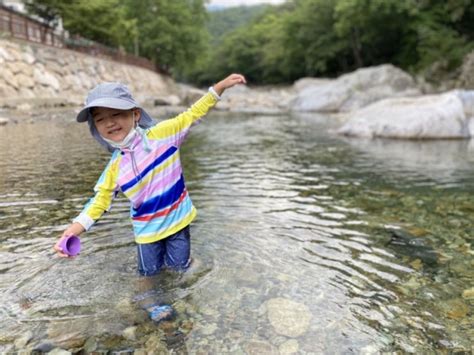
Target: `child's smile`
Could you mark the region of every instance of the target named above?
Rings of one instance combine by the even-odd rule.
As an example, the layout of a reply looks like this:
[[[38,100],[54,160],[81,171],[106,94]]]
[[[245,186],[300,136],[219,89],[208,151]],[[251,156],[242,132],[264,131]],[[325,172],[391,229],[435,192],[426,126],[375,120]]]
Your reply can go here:
[[[135,121],[138,121],[139,117],[139,112],[135,113],[135,117],[133,114],[133,110],[123,110],[100,107],[94,107],[91,112],[96,127],[100,135],[105,138],[117,142],[121,142],[125,138],[135,125]]]

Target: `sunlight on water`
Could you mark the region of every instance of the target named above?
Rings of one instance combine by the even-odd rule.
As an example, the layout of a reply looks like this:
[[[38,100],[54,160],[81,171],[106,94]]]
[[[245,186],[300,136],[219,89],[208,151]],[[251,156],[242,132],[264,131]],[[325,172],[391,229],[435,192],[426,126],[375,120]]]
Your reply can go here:
[[[178,313],[174,321],[155,326],[133,301],[139,292],[135,250],[126,200],[119,197],[110,213],[84,237],[81,255],[71,260],[57,259],[51,251],[56,238],[89,198],[93,186],[108,158],[88,135],[87,128],[67,121],[73,114],[61,112],[53,118],[43,116],[36,124],[22,123],[0,127],[0,220],[1,326],[0,351],[14,351],[15,347],[47,351],[55,347],[95,350],[172,349],[182,352],[225,353],[375,353],[383,351],[430,352],[438,350],[468,352],[472,349],[474,263],[472,246],[474,217],[474,147],[467,141],[421,142],[346,139],[331,134],[336,123],[321,115],[272,116],[244,116],[216,113],[194,129],[182,151],[187,186],[198,211],[198,218],[192,227],[194,270],[181,276],[166,271],[153,280],[156,296],[173,304]]]

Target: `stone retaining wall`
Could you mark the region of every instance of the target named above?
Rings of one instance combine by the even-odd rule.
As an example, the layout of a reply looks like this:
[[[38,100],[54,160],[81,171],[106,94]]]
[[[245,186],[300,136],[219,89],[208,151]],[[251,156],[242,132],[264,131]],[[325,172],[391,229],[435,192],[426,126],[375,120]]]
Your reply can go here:
[[[173,94],[178,90],[173,80],[167,77],[146,69],[95,57],[68,50],[3,39],[0,39],[0,107],[7,107],[14,108],[24,103],[34,106],[49,105],[81,105],[88,91],[97,84],[104,81],[119,81],[128,85],[139,102],[151,100],[155,97]]]

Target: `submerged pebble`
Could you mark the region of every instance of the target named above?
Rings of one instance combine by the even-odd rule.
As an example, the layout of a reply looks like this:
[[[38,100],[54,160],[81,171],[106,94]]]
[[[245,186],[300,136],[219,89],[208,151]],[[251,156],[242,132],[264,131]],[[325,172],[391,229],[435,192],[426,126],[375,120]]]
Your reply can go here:
[[[305,333],[308,329],[310,324],[311,316],[310,310],[306,305],[284,298],[275,298],[268,301],[267,304],[268,318],[275,331],[279,334],[291,337],[298,337]]]

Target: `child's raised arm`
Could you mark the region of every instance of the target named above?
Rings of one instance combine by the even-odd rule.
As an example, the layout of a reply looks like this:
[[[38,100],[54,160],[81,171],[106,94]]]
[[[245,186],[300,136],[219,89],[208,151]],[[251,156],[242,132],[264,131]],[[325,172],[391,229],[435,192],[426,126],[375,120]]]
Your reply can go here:
[[[232,74],[230,75],[213,86],[214,89],[219,96],[227,89],[232,87],[238,84],[246,84],[246,80],[244,76],[240,74]]]

